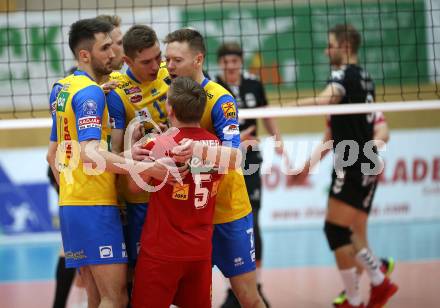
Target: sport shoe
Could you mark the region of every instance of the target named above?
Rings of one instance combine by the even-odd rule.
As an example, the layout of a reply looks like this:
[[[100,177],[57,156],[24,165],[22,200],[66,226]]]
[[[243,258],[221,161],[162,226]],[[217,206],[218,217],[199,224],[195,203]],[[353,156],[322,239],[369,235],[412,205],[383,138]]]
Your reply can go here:
[[[385,275],[388,279],[394,270],[395,266],[395,262],[394,258],[390,257],[386,258],[382,258],[380,259],[381,263],[380,269]]]
[[[395,266],[395,262],[394,258],[390,257],[386,258],[381,258],[380,260],[381,264],[380,269],[384,274],[386,277],[390,277],[390,276],[394,270]],[[340,292],[338,296],[333,300],[333,305],[335,305],[343,303],[346,299],[345,289],[344,291]]]
[[[258,292],[266,307],[266,308],[270,308],[269,302],[268,301],[264,295],[262,291],[262,286],[261,284],[257,284],[257,286]]]
[[[363,303],[359,304],[361,305],[355,306],[351,305],[346,298],[341,302],[336,304],[334,303],[333,302],[333,306],[339,308],[363,308],[365,307]]]
[[[233,292],[231,288],[229,288],[227,292],[227,296],[224,302],[221,306],[221,308],[241,308],[241,306],[238,301],[238,300]]]
[[[392,282],[391,282],[389,278],[385,277],[384,281],[379,285],[377,286],[371,286],[370,294],[370,298],[368,303],[367,308],[380,308],[385,305],[388,301],[398,290],[398,286]]]

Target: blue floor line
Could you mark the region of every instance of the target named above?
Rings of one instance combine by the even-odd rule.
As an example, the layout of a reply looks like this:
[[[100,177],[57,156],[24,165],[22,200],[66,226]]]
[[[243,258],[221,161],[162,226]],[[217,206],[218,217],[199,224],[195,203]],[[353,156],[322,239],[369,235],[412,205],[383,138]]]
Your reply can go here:
[[[263,229],[263,240],[264,250],[263,261],[265,269],[313,266],[329,266],[334,265],[334,259],[329,249],[321,226],[290,229]],[[377,223],[370,225],[369,232],[370,245],[377,256],[393,256],[397,261],[440,260],[440,221],[419,221],[404,223]],[[50,280],[55,277],[55,269],[60,247],[60,240],[38,242],[20,241],[15,244],[13,240],[5,244],[0,244],[0,282]]]

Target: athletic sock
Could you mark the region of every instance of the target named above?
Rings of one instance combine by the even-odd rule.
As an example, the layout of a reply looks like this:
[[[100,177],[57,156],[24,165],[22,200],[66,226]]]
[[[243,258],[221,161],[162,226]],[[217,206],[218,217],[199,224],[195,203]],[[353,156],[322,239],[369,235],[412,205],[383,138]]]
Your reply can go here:
[[[360,277],[357,273],[356,271],[356,267],[355,267],[348,269],[344,270],[340,270],[340,272],[343,282],[345,289],[346,296],[349,303],[354,306],[359,306],[362,302],[362,300],[359,288],[359,283]]]
[[[380,263],[376,258],[371,252],[370,250],[366,248],[362,248],[356,255],[356,259],[361,263],[366,270],[369,277],[373,286],[375,286],[380,285],[383,281],[385,277],[381,270],[380,269]]]

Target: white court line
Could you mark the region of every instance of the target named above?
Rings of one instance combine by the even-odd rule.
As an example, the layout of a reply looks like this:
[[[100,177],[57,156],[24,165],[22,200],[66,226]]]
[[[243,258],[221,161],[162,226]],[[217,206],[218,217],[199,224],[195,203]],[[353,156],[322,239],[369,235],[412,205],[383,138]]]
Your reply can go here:
[[[40,233],[27,234],[19,235],[0,235],[0,245],[9,245],[23,244],[46,243],[54,243],[61,242],[61,236],[60,232],[44,232]]]

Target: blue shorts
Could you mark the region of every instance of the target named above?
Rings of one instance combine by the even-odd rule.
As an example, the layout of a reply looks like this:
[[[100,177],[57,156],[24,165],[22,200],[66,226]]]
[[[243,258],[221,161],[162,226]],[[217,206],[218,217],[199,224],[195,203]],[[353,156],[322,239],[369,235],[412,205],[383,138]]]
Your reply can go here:
[[[127,254],[123,234],[119,210],[116,206],[61,206],[59,212],[62,237],[66,263],[66,268],[77,268],[88,265],[127,263]]]
[[[221,224],[216,224],[214,228],[213,239],[213,253],[212,257],[213,265],[216,265],[226,278],[230,278],[242,274],[256,270],[255,255],[255,248],[253,230],[253,215],[251,213],[246,216],[235,221]]]
[[[125,228],[125,239],[127,246],[127,251],[128,255],[129,265],[133,267],[135,266],[140,246],[140,240],[142,232],[143,225],[145,221],[148,207],[148,203],[126,203],[127,213],[127,225]]]

